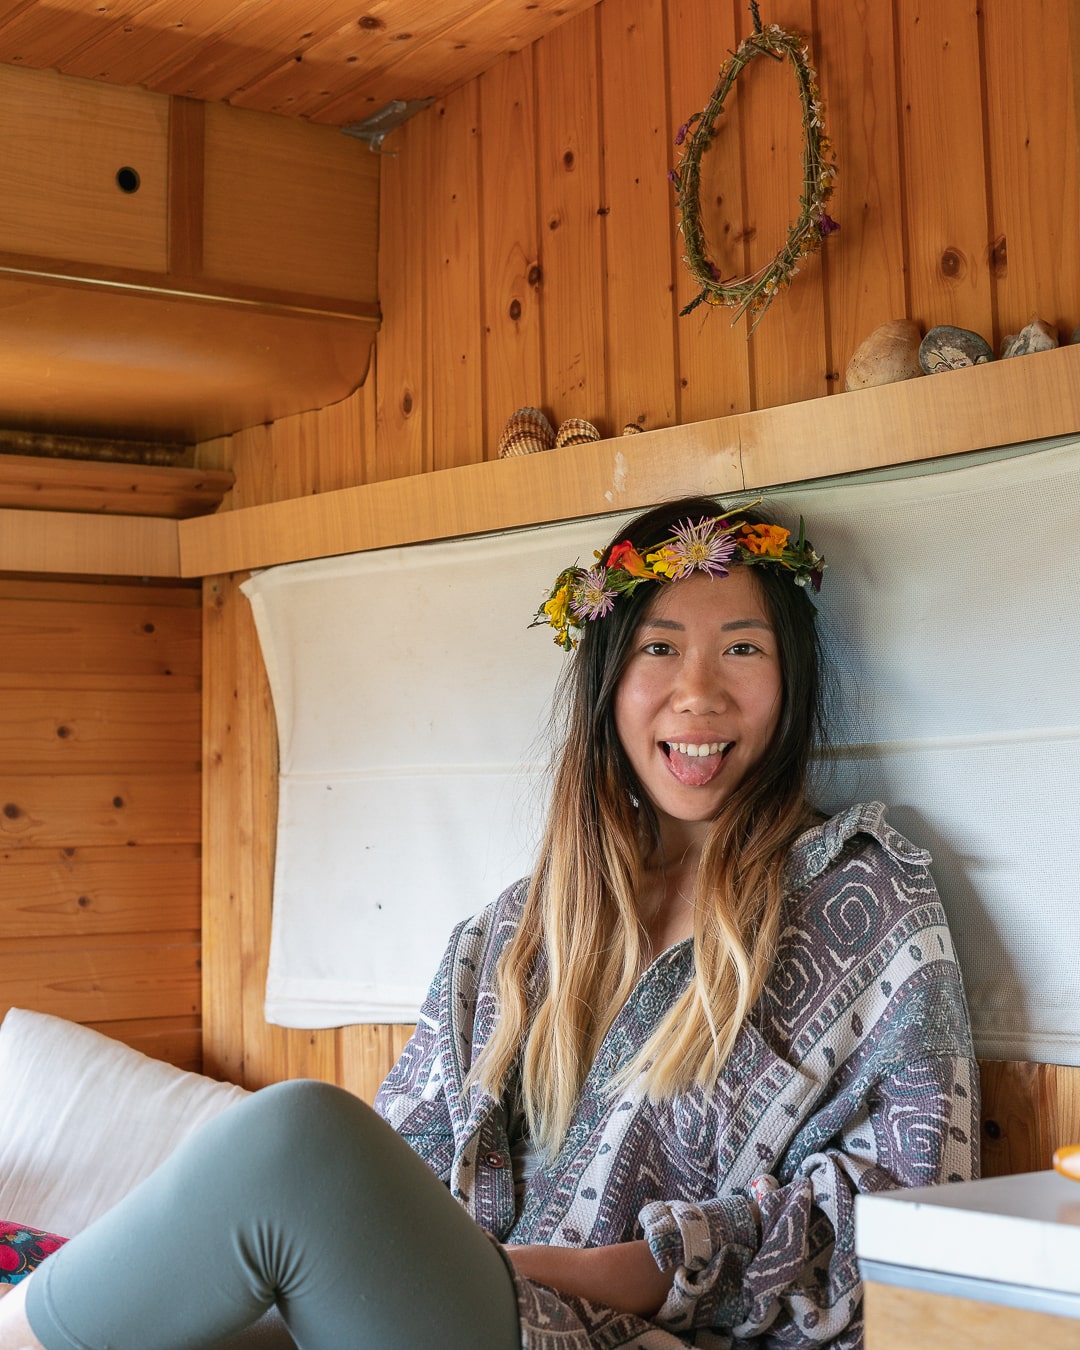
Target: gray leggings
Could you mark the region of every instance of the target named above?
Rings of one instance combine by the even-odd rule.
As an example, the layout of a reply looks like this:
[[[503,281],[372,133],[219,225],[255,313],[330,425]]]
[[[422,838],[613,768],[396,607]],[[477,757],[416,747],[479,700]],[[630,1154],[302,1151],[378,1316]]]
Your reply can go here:
[[[224,1112],[187,1140],[151,1177],[88,1229],[42,1263],[28,1286],[27,1315],[36,1337],[52,1350],[197,1350],[255,1322],[275,1304],[301,1350],[510,1350],[521,1345],[516,1300],[505,1258],[411,1149],[368,1107],[350,1094],[322,1083],[299,1081],[268,1088]]]

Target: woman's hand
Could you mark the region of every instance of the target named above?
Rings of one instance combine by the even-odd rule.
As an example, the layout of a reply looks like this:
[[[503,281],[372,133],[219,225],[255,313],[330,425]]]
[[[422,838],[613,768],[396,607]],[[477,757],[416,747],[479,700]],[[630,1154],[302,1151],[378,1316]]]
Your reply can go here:
[[[651,1318],[664,1303],[673,1281],[673,1272],[663,1272],[658,1267],[645,1240],[592,1248],[576,1248],[541,1245],[508,1245],[503,1249],[520,1275],[562,1293],[584,1298],[623,1311]]]

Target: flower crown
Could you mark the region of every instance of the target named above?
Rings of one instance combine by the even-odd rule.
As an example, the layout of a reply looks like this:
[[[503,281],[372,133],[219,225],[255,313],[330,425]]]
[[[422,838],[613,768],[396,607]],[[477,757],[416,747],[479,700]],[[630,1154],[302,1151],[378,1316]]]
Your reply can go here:
[[[780,566],[792,573],[795,584],[819,591],[825,563],[806,539],[801,517],[797,542],[792,543],[789,529],[720,516],[701,518],[695,523],[688,519],[675,526],[673,535],[642,556],[628,539],[613,545],[606,556],[595,552],[596,564],[588,569],[575,564],[559,573],[547,600],[540,606],[530,627],[547,624],[555,630],[555,643],[570,652],[576,645],[585,624],[606,617],[620,596],[631,594],[643,582],[667,583],[685,578],[696,571],[723,578],[729,574],[728,564]]]

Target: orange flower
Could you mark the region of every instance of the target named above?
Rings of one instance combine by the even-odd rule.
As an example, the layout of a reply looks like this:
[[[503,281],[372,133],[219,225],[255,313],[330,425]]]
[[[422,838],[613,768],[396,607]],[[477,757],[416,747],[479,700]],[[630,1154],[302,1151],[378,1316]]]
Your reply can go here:
[[[621,568],[634,576],[647,579],[653,575],[646,567],[640,555],[628,540],[612,546],[606,565],[609,570]]]
[[[748,552],[760,556],[781,557],[789,539],[790,532],[783,527],[765,524],[743,524],[741,543]]]

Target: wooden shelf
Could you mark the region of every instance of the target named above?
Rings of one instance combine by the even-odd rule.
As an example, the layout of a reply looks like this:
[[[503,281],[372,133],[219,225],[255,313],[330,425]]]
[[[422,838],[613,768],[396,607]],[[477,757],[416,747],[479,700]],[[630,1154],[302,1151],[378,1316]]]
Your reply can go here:
[[[184,519],[213,512],[233,485],[234,474],[224,471],[140,465],[61,458],[0,454],[0,508]]]
[[[467,466],[229,512],[179,523],[181,570],[184,576],[212,575],[319,557],[639,508],[686,493],[732,493],[1080,432],[1080,345],[1034,355],[725,418],[513,459]]]
[[[300,560],[628,510],[687,493],[732,493],[1080,433],[1080,345],[923,379],[515,459],[473,465],[186,520],[0,510],[0,570],[175,577],[216,575]]]

